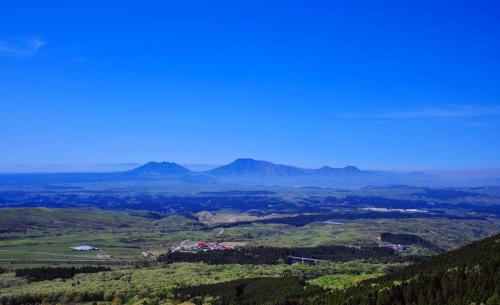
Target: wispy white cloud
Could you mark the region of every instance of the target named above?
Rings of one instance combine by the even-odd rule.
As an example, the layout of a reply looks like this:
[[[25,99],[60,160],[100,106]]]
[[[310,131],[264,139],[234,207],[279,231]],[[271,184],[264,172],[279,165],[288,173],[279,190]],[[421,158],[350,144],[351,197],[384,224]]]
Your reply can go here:
[[[471,121],[473,122],[468,122],[464,125],[468,127],[479,128],[485,128],[492,127],[495,125],[489,122]]]
[[[428,107],[416,110],[395,112],[385,112],[372,114],[360,113],[345,113],[340,116],[347,118],[364,118],[387,119],[407,119],[430,118],[449,118],[474,117],[500,115],[500,105],[486,106],[456,105],[452,105],[447,107]]]
[[[14,41],[0,41],[0,55],[18,57],[27,57],[35,55],[39,50],[41,48],[45,45],[45,41],[40,38],[36,36],[24,36]]]

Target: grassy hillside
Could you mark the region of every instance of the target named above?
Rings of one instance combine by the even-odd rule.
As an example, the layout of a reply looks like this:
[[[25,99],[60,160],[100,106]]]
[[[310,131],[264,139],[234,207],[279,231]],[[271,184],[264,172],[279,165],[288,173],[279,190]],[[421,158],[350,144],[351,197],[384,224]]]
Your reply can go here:
[[[0,266],[15,267],[25,267],[29,265],[64,264],[77,264],[76,260],[95,259],[97,252],[84,253],[71,251],[70,247],[78,245],[87,244],[98,247],[107,253],[123,260],[135,260],[141,257],[141,251],[165,251],[169,245],[174,245],[186,239],[245,243],[249,246],[280,246],[305,247],[327,245],[374,245],[379,242],[380,233],[385,232],[414,234],[444,249],[452,249],[469,242],[500,232],[500,222],[495,219],[450,219],[444,218],[384,219],[336,219],[334,223],[314,222],[300,227],[276,223],[250,223],[224,228],[206,225],[194,218],[175,214],[161,217],[148,211],[114,211],[90,209],[6,208],[2,208],[0,218]],[[416,247],[413,254],[426,255],[432,252],[421,247]]]
[[[146,298],[151,299],[160,298],[163,302],[172,301],[172,294],[173,288],[209,284],[259,277],[272,277],[276,278],[289,277],[297,277],[305,280],[314,279],[329,274],[339,274],[345,277],[356,277],[362,274],[378,274],[387,272],[388,265],[380,264],[375,264],[355,262],[321,265],[234,265],[209,265],[198,263],[181,263],[173,264],[162,267],[136,268],[123,269],[93,274],[80,274],[64,281],[58,280],[51,281],[29,282],[26,278],[16,277],[12,271],[0,275],[0,287],[1,291],[0,304],[20,304],[24,302],[41,303],[44,299],[54,304],[58,302],[75,303],[82,303],[90,301],[111,301],[116,297],[131,303]]]
[[[412,265],[390,274],[371,280],[366,281],[359,285],[342,290],[334,290],[333,292],[320,295],[314,298],[314,304],[336,305],[341,304],[345,305],[356,304],[390,305],[395,304],[446,304],[450,305],[457,304],[477,304],[484,303],[493,305],[500,303],[500,233],[490,238],[475,242],[459,249],[437,256],[423,262]]]
[[[62,264],[83,260],[94,259],[99,251],[91,252],[75,252],[69,248],[73,246],[89,244],[98,248],[113,256],[123,259],[138,259],[144,250],[164,250],[166,241],[173,235],[178,235],[178,240],[194,231],[202,234],[199,222],[177,215],[173,215],[158,219],[147,218],[148,214],[139,217],[138,211],[131,213],[119,211],[33,208],[3,208],[0,214],[0,265],[13,268],[11,261],[16,261],[16,267],[23,267],[27,265]]]
[[[205,303],[219,305],[256,304],[254,300],[259,300],[259,304],[277,305],[282,304],[309,305],[386,305],[402,304],[427,305],[458,305],[479,304],[496,305],[500,304],[500,234],[458,249],[409,266],[383,276],[377,277],[373,274],[368,274],[355,276],[331,275],[320,277],[307,284],[292,276],[271,281],[263,277],[244,281],[238,280],[227,282],[184,287],[174,290],[176,297],[183,301],[190,301],[200,305]],[[333,290],[321,290],[316,285],[333,287]]]

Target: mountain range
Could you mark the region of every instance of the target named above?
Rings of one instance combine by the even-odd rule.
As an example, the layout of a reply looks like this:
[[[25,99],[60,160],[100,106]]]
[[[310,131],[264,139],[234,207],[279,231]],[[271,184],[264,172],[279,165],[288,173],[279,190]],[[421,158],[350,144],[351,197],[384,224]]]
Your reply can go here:
[[[100,173],[43,173],[21,174],[0,174],[0,184],[42,184],[117,181],[148,181],[152,180],[167,181],[178,183],[216,183],[273,186],[289,186],[302,187],[307,186],[353,188],[369,186],[394,185],[435,186],[447,185],[445,181],[428,174],[418,172],[408,173],[401,173],[371,170],[362,170],[354,166],[336,168],[325,166],[315,169],[311,169],[246,158],[236,160],[229,164],[203,171],[192,171],[187,168],[172,162],[150,162],[127,171]]]

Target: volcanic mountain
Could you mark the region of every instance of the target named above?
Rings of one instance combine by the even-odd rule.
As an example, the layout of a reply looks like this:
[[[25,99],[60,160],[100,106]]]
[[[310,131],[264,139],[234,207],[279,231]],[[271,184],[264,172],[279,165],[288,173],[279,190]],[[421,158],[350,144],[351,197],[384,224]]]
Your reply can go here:
[[[440,185],[444,183],[430,175],[419,173],[406,174],[382,171],[362,170],[354,166],[336,168],[325,166],[315,169],[309,169],[246,158],[236,160],[229,164],[206,171],[192,171],[182,166],[172,162],[149,162],[132,170],[121,172],[93,173],[48,173],[26,174],[0,174],[0,183],[7,184],[39,184],[72,183],[118,181],[142,181],[155,180],[180,184],[186,183],[195,184],[212,183],[275,186],[300,186],[339,187],[345,188],[402,184],[418,186]]]
[[[173,162],[167,162],[165,161],[161,162],[153,162],[153,161],[131,170],[127,172],[130,174],[146,177],[177,176],[188,176],[194,173],[190,171],[190,170],[184,167]]]
[[[246,158],[238,159],[227,165],[216,168],[206,172],[207,174],[216,176],[231,177],[255,177],[260,176],[264,177],[283,176],[288,176],[303,175],[307,173],[307,170],[292,166],[277,164],[267,161],[263,161]]]

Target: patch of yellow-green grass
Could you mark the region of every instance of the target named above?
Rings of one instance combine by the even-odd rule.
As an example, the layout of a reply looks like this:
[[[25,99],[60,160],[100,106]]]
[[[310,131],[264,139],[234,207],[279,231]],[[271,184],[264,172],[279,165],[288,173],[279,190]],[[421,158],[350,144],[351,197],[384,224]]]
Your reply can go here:
[[[340,274],[326,275],[309,281],[309,283],[320,286],[325,288],[334,289],[342,289],[356,284],[364,280],[377,277],[384,274],[378,273],[374,273],[372,274],[361,274],[357,275],[347,274]]]
[[[243,221],[252,221],[268,219],[276,218],[295,215],[296,214],[281,214],[273,213],[262,216],[257,216],[246,213],[228,212],[222,211],[218,212],[202,211],[195,214],[200,222],[210,225],[222,223],[231,223]]]
[[[17,296],[30,295],[39,298],[58,298],[70,295],[76,303],[80,297],[91,294],[108,299],[110,292],[117,295],[136,295],[144,297],[149,297],[166,289],[170,291],[173,287],[214,283],[246,278],[291,276],[308,279],[317,278],[325,274],[348,275],[356,277],[356,274],[376,274],[384,272],[385,265],[379,264],[373,264],[356,262],[349,263],[312,265],[287,265],[283,264],[277,265],[210,265],[199,263],[179,263],[168,265],[164,267],[155,267],[135,269],[122,269],[106,272],[91,274],[80,274],[71,279],[63,281],[59,280],[28,283],[22,280],[13,278],[13,273],[2,274],[0,278],[0,284],[3,296]]]

